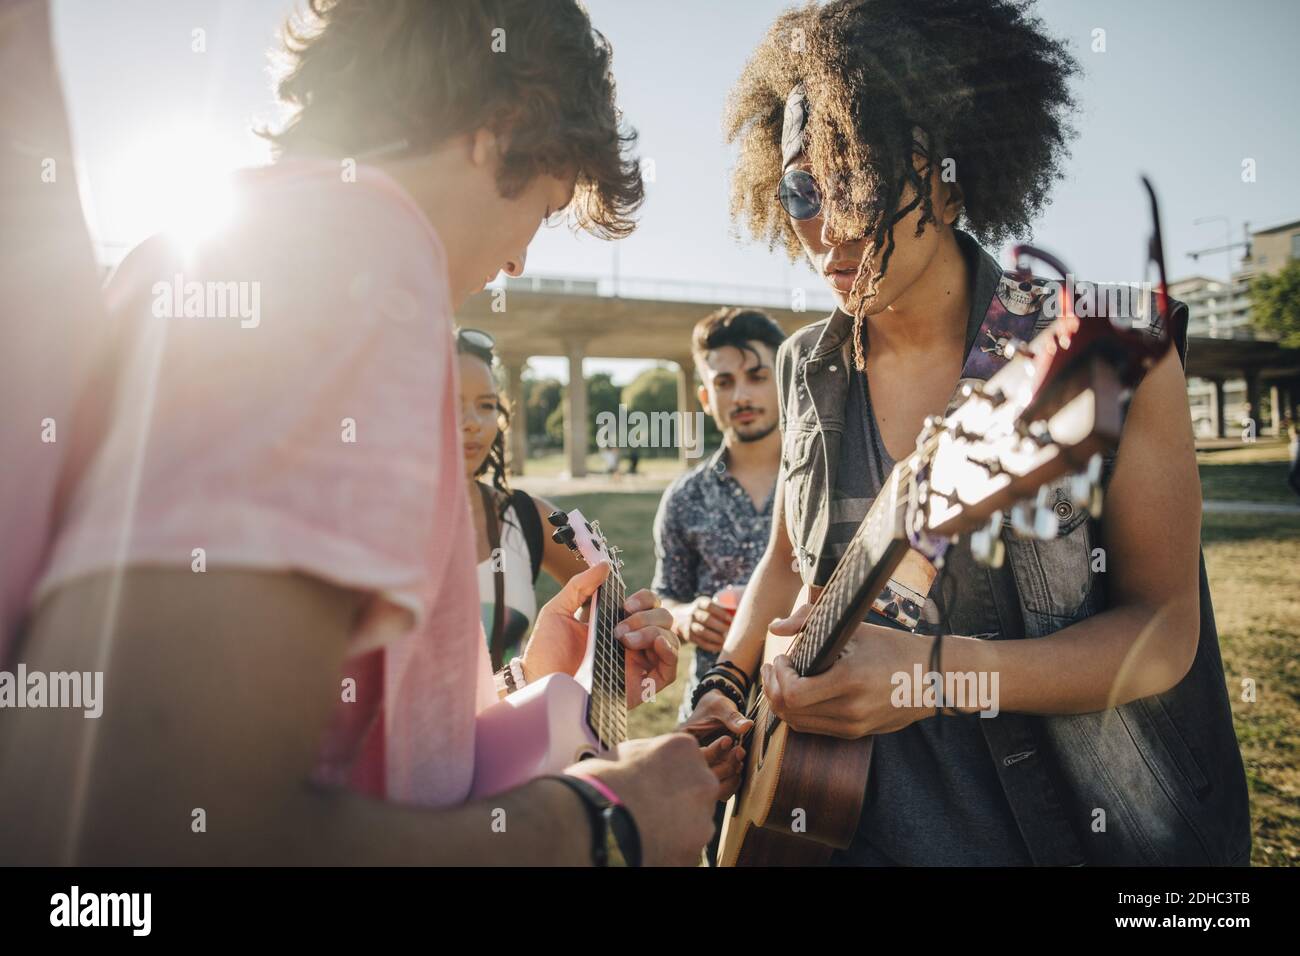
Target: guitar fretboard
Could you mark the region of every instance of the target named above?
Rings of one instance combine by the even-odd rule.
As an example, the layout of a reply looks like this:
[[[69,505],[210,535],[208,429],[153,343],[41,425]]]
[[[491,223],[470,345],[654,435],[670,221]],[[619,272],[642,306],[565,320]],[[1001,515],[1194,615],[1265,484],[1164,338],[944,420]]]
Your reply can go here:
[[[883,581],[893,569],[892,565],[882,570],[879,566],[898,537],[896,533],[897,500],[894,490],[894,482],[904,477],[901,463],[875,500],[850,542],[788,655],[798,673],[805,675],[823,670],[833,661],[826,659],[832,651],[838,651],[837,638],[843,631],[861,621],[865,612],[864,601],[869,603],[883,587]],[[871,593],[862,594],[875,578],[881,578],[881,585]]]
[[[833,663],[848,636],[863,619],[871,602],[883,589],[891,574],[908,550],[908,545],[901,533],[899,486],[910,478],[910,469],[900,461],[875,500],[846,549],[799,634],[786,654],[800,676],[821,672]],[[749,713],[756,727],[765,726],[768,735],[774,729],[777,719],[770,711],[766,697],[760,690]]]
[[[596,621],[591,694],[588,711],[588,724],[605,748],[612,748],[626,739],[627,729],[627,712],[624,645],[614,634],[614,629],[624,617],[625,587],[619,572],[612,567],[606,582],[598,589],[596,600]]]

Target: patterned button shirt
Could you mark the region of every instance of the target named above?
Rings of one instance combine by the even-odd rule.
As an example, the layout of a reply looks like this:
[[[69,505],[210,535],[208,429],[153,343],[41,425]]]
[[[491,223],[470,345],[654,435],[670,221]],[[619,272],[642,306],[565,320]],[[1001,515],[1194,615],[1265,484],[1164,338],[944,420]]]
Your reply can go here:
[[[725,446],[696,467],[674,481],[664,493],[654,523],[656,566],[652,588],[659,596],[686,603],[701,595],[711,596],[726,586],[746,584],[767,547],[773,509],[775,484],[760,510],[728,470]],[[691,695],[700,678],[713,664],[717,656],[697,648],[682,701],[681,720],[689,715]]]

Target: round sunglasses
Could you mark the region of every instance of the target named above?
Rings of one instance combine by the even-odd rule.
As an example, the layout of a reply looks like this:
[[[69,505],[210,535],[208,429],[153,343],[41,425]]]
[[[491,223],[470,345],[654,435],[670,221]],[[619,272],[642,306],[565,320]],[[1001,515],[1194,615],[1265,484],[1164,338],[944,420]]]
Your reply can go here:
[[[788,215],[795,220],[804,221],[812,219],[820,214],[822,207],[822,192],[814,176],[809,171],[793,168],[786,171],[781,177],[778,188],[778,198],[781,205]]]

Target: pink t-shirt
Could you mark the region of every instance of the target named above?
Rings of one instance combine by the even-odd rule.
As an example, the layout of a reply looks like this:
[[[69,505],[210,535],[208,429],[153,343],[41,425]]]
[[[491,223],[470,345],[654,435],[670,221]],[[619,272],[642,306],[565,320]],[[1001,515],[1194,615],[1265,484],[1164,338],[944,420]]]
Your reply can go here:
[[[239,174],[232,225],[186,254],[167,237],[155,237],[131,252],[105,290],[114,340],[108,360],[116,391],[104,397],[102,439],[77,487],[35,599],[69,579],[130,564],[296,571],[372,595],[351,639],[343,676],[356,679],[356,702],[341,701],[323,747],[319,778],[399,802],[446,806],[464,800],[472,783],[474,722],[477,711],[495,698],[479,617],[473,548],[457,420],[458,386],[445,253],[439,237],[405,190],[379,170],[361,166],[352,182],[337,163],[294,161]]]

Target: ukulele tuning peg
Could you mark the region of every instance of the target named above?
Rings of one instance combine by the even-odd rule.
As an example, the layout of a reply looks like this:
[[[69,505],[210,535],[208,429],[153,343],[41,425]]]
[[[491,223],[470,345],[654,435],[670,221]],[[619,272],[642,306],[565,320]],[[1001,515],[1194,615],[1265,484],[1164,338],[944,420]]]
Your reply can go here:
[[[575,542],[576,532],[571,526],[565,525],[556,529],[552,534],[552,538],[555,542],[563,545],[576,552],[577,548]]]
[[[560,528],[568,525],[569,521],[568,514],[563,511],[557,510],[550,513],[547,518],[548,521],[553,527]]]

